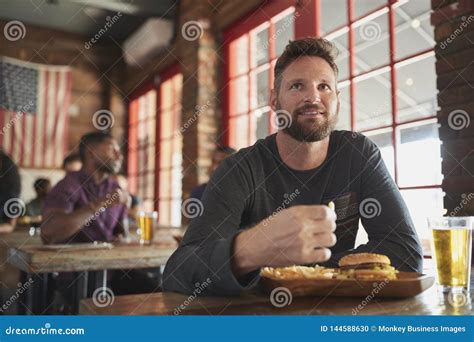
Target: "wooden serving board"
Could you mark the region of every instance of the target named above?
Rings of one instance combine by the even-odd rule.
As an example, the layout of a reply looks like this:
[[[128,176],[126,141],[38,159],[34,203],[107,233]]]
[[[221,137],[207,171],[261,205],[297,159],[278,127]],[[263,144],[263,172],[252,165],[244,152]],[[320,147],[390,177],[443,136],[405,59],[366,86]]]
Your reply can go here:
[[[369,296],[376,297],[385,297],[404,298],[416,296],[431,287],[434,283],[434,278],[430,276],[413,272],[398,272],[396,280],[367,280],[345,279],[332,279],[304,280],[300,279],[292,280],[278,280],[262,277],[261,281],[262,287],[265,291],[270,292],[276,288],[283,287],[289,290],[293,296],[329,296],[352,297],[365,297]]]

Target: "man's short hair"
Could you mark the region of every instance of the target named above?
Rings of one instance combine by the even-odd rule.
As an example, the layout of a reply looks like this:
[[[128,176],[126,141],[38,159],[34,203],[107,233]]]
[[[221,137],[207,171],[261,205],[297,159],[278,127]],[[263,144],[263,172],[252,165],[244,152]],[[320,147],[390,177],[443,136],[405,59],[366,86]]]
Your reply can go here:
[[[79,146],[79,152],[80,160],[84,163],[86,151],[96,144],[99,144],[108,139],[112,139],[113,137],[110,133],[104,132],[93,132],[83,135],[81,138]]]
[[[80,162],[81,160],[80,155],[76,153],[72,153],[65,157],[63,161],[63,169],[65,169],[67,164],[78,161]]]
[[[236,150],[228,146],[222,145],[217,145],[216,152],[221,152],[226,154],[227,155],[231,155],[235,153],[236,151]]]
[[[300,39],[289,42],[281,56],[277,60],[274,69],[274,90],[278,93],[280,88],[283,72],[292,62],[301,57],[307,56],[311,56],[323,58],[330,66],[334,72],[336,80],[338,76],[338,68],[335,62],[338,54],[338,51],[334,44],[323,38],[316,38],[309,37]]]
[[[39,178],[35,180],[34,185],[33,185],[35,190],[37,191],[46,189],[50,183],[51,183],[49,179],[45,178]]]

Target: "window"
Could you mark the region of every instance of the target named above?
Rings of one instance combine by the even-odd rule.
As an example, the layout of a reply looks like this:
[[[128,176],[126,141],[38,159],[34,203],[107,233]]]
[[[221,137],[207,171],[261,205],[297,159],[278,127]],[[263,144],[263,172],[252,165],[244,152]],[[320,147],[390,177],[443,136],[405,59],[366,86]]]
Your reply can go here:
[[[182,137],[179,133],[179,128],[181,125],[181,100],[182,78],[181,74],[176,73],[164,79],[160,86],[160,126],[159,130],[160,134],[158,146],[159,146],[159,168],[158,176],[159,182],[158,186],[159,220],[160,224],[172,226],[180,226],[181,222],[182,180]]]
[[[255,19],[256,23],[245,32],[232,38],[228,44],[229,67],[228,74],[228,121],[228,144],[236,149],[251,145],[258,139],[263,138],[276,130],[271,124],[270,95],[269,91],[272,87],[273,79],[273,69],[276,59],[283,51],[288,41],[294,39],[294,23],[296,18],[294,8],[286,6],[282,10],[281,6],[277,10],[260,11],[261,19]]]
[[[443,208],[441,185],[442,181],[440,147],[436,117],[437,100],[433,29],[429,22],[431,6],[430,0],[414,0],[399,2],[394,2],[383,0],[350,0],[353,11],[347,9],[347,1],[328,1],[321,1],[321,18],[326,18],[332,13],[347,13],[333,22],[322,20],[321,35],[334,42],[340,51],[337,63],[341,70],[339,77],[341,108],[337,129],[350,129],[362,132],[379,146],[382,156],[389,171],[399,187],[409,209],[419,235],[423,238],[428,238],[427,216],[441,214]]]
[[[154,88],[150,88],[130,102],[128,149],[128,171],[129,191],[139,197],[143,202],[144,209],[149,210],[153,210],[155,182],[155,161],[156,127],[157,92]]]
[[[161,225],[172,226],[179,226],[181,222],[181,206],[182,192],[181,188],[182,174],[181,170],[182,152],[182,138],[179,132],[181,112],[181,98],[182,76],[174,68],[162,77],[162,81],[159,87],[151,86],[137,95],[130,103],[128,151],[128,168],[129,190],[143,201],[142,207],[146,210],[158,210],[158,220]]]
[[[265,10],[267,15],[252,25],[239,24],[238,34],[228,34],[227,55],[229,68],[226,75],[229,86],[226,104],[227,122],[227,142],[238,148],[250,145],[257,139],[275,131],[268,119],[271,113],[268,103],[269,93],[273,80],[273,68],[275,60],[291,37],[299,38],[310,35],[320,35],[333,42],[340,52],[336,62],[340,70],[338,83],[341,104],[337,129],[348,129],[361,132],[371,138],[380,148],[384,161],[405,199],[420,236],[427,237],[428,233],[426,216],[440,214],[442,206],[440,143],[436,118],[437,99],[434,48],[434,31],[430,24],[431,0],[390,1],[386,0],[312,0],[304,3],[303,7],[296,10],[289,5],[273,13]],[[279,22],[290,22],[284,39],[274,34]]]

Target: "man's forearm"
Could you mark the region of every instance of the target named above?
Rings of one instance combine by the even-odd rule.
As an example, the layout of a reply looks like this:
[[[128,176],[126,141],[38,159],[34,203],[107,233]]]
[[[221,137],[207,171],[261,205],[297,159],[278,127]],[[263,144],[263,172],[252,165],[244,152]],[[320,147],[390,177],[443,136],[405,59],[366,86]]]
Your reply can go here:
[[[44,222],[41,227],[43,238],[49,243],[56,243],[67,239],[81,230],[88,220],[92,218],[94,214],[98,209],[94,208],[98,205],[93,204],[89,205],[86,205],[70,213],[52,212],[46,215]]]
[[[244,231],[240,233],[235,237],[233,250],[232,265],[232,269],[236,277],[240,277],[258,269],[263,265],[259,260],[259,253],[254,252],[259,250],[258,246],[254,246],[255,242],[262,241],[257,237],[258,233],[257,226],[255,227]]]

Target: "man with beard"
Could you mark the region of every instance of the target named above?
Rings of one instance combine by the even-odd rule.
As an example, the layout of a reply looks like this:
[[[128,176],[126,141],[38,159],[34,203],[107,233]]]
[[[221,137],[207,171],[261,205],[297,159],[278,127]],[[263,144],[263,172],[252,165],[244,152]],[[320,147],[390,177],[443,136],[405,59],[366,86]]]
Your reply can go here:
[[[121,168],[123,158],[117,142],[110,134],[102,132],[95,132],[84,135],[81,139],[79,149],[80,158],[83,164],[82,169],[76,172],[70,172],[50,191],[45,201],[43,209],[44,215],[44,222],[41,229],[43,239],[48,243],[85,242],[99,241],[108,242],[113,241],[122,221],[126,216],[126,204],[128,200],[128,194],[120,188],[116,180],[111,176],[116,174]]]
[[[43,207],[44,219],[41,229],[42,238],[44,242],[48,244],[90,242],[94,241],[107,242],[112,242],[123,232],[122,225],[123,221],[127,216],[127,204],[130,199],[126,189],[121,189],[115,177],[122,165],[123,157],[117,142],[110,133],[100,132],[93,132],[84,135],[80,140],[79,153],[82,163],[82,169],[76,172],[69,172],[48,194]],[[154,292],[159,289],[159,279],[142,270],[115,270],[107,273],[107,280],[115,295],[122,294]],[[75,291],[76,275],[72,273],[60,273],[56,280],[56,287],[61,295],[58,300],[60,304],[59,313],[70,313],[74,305]],[[89,272],[89,290],[93,290],[97,277],[105,275]]]
[[[266,266],[277,267],[321,264],[337,267],[337,261],[348,253],[371,252],[388,255],[396,269],[404,271],[422,271],[422,250],[407,208],[394,182],[387,171],[377,146],[363,135],[347,131],[335,131],[340,104],[337,86],[338,69],[335,63],[337,52],[333,44],[324,39],[306,38],[290,42],[276,62],[274,88],[271,93],[271,105],[283,125],[278,132],[265,138],[227,158],[215,172],[203,196],[204,209],[201,216],[193,220],[179,248],[169,260],[164,272],[164,290],[186,293],[193,293],[196,283],[206,283],[205,293],[216,295],[236,295],[256,284],[259,278],[259,269]],[[368,236],[368,242],[355,248],[355,242],[360,218]],[[330,202],[335,203],[335,212],[327,207]]]

